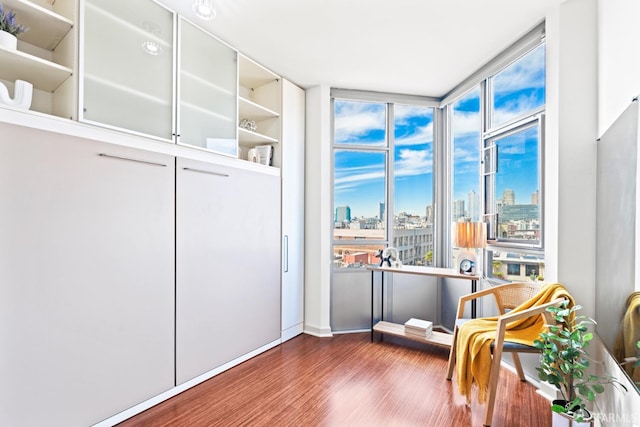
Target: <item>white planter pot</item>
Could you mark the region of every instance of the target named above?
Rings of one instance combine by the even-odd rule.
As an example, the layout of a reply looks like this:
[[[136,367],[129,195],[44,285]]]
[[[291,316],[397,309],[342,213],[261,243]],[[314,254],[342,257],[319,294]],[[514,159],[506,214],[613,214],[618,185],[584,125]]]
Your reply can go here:
[[[552,427],[593,427],[593,420],[589,421],[577,422],[571,418],[564,414],[552,412]]]
[[[577,422],[571,417],[564,413],[560,413],[552,412],[552,427],[593,427],[593,418],[587,410],[588,419],[581,422]],[[554,400],[553,403],[555,404],[559,404],[564,406],[565,401],[558,400]]]
[[[2,46],[8,49],[14,49],[14,51],[17,47],[17,40],[16,36],[4,31],[0,31],[0,46]]]

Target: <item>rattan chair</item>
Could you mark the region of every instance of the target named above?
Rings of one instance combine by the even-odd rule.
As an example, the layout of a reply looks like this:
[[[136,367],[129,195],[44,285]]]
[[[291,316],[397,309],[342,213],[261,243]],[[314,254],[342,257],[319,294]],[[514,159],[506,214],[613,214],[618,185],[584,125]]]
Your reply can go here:
[[[553,320],[550,314],[546,311],[547,307],[554,305],[558,306],[564,299],[559,299],[546,304],[536,306],[529,309],[509,314],[510,310],[520,305],[535,296],[541,287],[534,283],[510,283],[486,289],[475,293],[462,296],[459,301],[452,345],[449,357],[447,379],[451,380],[456,361],[456,351],[459,328],[469,319],[463,317],[465,305],[469,301],[491,295],[494,297],[499,313],[499,318],[496,329],[496,337],[492,347],[492,358],[490,375],[485,406],[484,426],[490,426],[492,418],[503,351],[511,353],[516,370],[521,381],[526,381],[518,353],[539,353],[539,350],[532,346],[509,342],[504,340],[505,331],[508,323],[529,317],[541,315],[545,316],[545,324],[550,324]]]

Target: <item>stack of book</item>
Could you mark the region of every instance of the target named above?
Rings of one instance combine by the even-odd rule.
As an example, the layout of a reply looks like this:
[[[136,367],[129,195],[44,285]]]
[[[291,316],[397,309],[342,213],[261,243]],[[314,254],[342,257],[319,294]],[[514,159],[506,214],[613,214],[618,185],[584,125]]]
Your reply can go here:
[[[432,332],[432,322],[414,318],[412,318],[404,324],[404,329],[406,334],[417,336],[424,338],[428,337]]]

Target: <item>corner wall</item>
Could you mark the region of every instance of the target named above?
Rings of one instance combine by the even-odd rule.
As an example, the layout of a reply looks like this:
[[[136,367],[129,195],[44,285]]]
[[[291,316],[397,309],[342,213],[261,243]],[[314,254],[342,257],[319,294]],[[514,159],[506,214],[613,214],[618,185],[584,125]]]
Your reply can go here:
[[[547,62],[547,87],[545,153],[545,272],[546,280],[563,283],[585,309],[585,314],[591,316],[595,313],[595,211],[597,111],[597,0],[567,0],[561,4],[559,9],[550,13],[546,22]]]
[[[330,317],[331,232],[331,212],[328,211],[332,205],[330,184],[331,180],[331,126],[330,89],[326,84],[306,89],[306,135],[305,158],[305,263],[305,303],[304,333],[322,337],[331,336]]]

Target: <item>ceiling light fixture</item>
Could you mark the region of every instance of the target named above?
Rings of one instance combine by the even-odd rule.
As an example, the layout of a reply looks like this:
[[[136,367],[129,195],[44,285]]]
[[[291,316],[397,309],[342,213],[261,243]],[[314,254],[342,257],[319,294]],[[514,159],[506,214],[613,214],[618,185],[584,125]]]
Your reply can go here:
[[[193,10],[198,17],[204,20],[213,20],[216,16],[216,11],[213,6],[213,0],[195,0],[193,6]]]
[[[160,55],[162,53],[162,49],[159,44],[156,43],[151,41],[146,41],[142,43],[142,47],[145,52],[151,55],[156,56]]]

